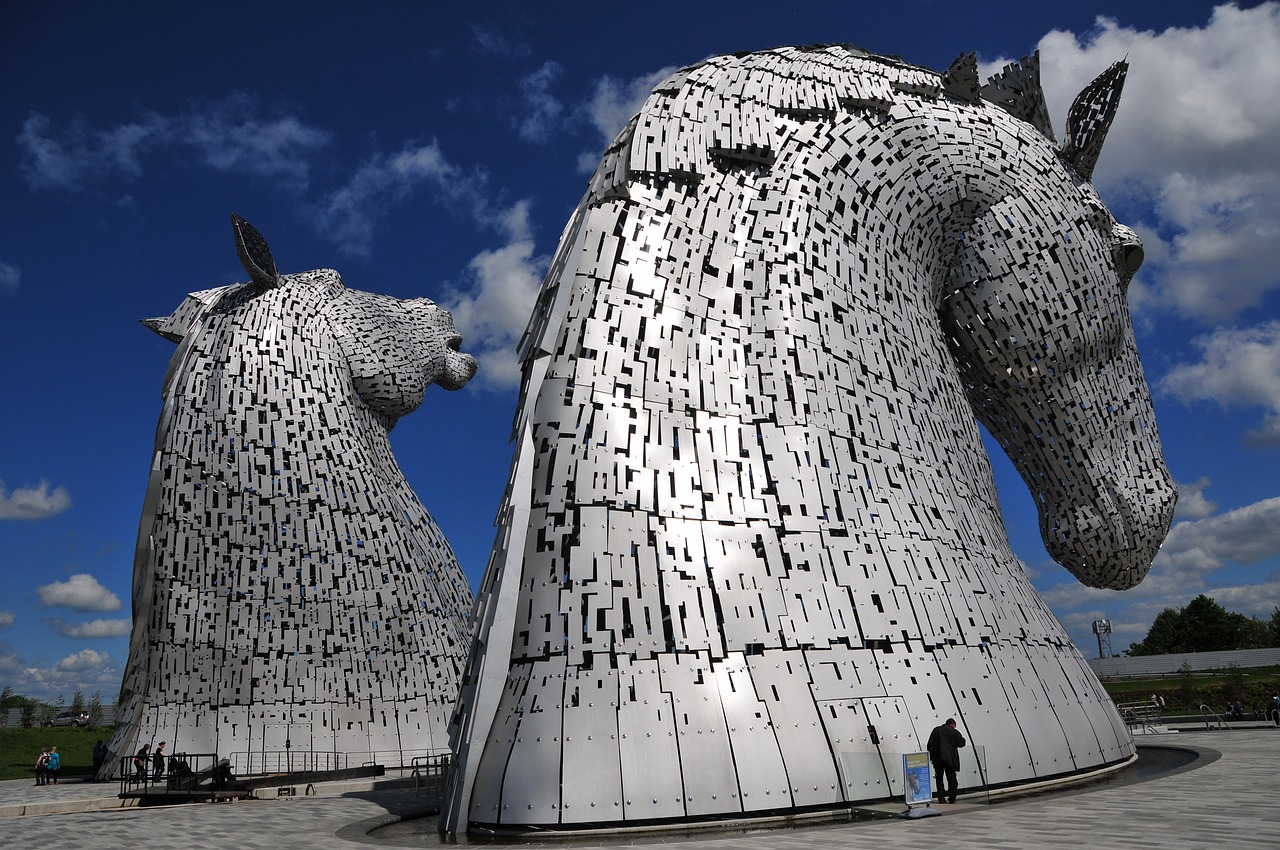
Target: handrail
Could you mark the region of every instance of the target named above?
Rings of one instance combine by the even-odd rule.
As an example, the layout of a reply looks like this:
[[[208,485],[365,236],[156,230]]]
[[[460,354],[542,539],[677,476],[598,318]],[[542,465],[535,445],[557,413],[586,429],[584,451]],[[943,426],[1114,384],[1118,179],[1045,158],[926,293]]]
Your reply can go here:
[[[129,755],[121,756],[119,761],[120,795],[172,790],[176,787],[193,787],[198,784],[212,782],[218,755],[210,753],[195,754],[174,753],[165,757],[165,767],[157,773],[152,757],[134,762],[137,757]]]
[[[1219,729],[1231,730],[1231,727],[1226,724],[1222,717],[1211,710],[1206,704],[1202,704],[1198,707],[1204,719],[1207,731],[1212,729],[1209,718],[1211,716],[1216,720]]]
[[[240,775],[263,775],[298,772],[339,770],[348,767],[348,754],[325,751],[303,750],[290,748],[283,750],[267,750],[233,751],[229,756],[234,772]]]
[[[420,794],[424,785],[429,786],[429,791],[438,793],[442,791],[449,771],[450,757],[448,753],[412,757],[411,763],[411,775],[414,780],[415,796]]]

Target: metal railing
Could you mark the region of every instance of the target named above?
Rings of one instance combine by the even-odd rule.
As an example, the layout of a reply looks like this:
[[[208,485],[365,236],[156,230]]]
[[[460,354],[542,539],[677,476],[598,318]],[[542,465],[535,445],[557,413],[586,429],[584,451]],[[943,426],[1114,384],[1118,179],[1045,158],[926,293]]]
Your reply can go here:
[[[163,769],[157,770],[151,757],[124,756],[119,759],[120,796],[133,796],[176,791],[191,792],[202,786],[213,786],[215,782],[215,769],[218,763],[218,755],[210,753],[195,754],[175,753],[165,758]]]
[[[1211,724],[1210,717],[1217,724],[1216,728],[1229,730],[1231,727],[1227,725],[1223,718],[1204,704],[1200,704],[1199,709],[1204,719],[1206,731],[1214,728]]]
[[[448,753],[430,755],[416,756],[411,761],[411,775],[414,780],[415,796],[421,794],[424,790],[429,794],[440,794],[444,792],[450,765],[450,757]]]
[[[238,775],[253,775],[258,776],[283,773],[335,771],[348,768],[348,753],[320,752],[307,750],[287,749],[266,751],[235,751],[228,755],[234,773]]]
[[[1150,701],[1140,701],[1138,702],[1118,703],[1116,707],[1127,726],[1133,729],[1141,728],[1145,732],[1152,733],[1157,731],[1155,727],[1162,721],[1162,711]]]

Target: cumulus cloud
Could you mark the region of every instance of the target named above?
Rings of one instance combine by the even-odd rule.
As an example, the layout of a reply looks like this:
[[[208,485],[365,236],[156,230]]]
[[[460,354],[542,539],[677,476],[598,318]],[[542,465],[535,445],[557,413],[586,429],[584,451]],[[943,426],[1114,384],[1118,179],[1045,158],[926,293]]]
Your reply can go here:
[[[562,71],[561,65],[553,61],[547,61],[538,70],[521,78],[520,85],[524,113],[514,121],[518,134],[527,141],[544,145],[557,130],[564,106],[551,92],[551,87]]]
[[[4,628],[11,627],[15,621],[15,615],[10,611],[0,611],[0,628]]]
[[[464,337],[465,349],[478,358],[481,365],[475,384],[503,390],[518,385],[519,373],[514,349],[524,329],[547,265],[547,258],[536,255],[528,200],[505,206],[495,202],[488,189],[487,177],[482,171],[465,169],[450,162],[434,141],[427,146],[409,146],[393,156],[377,156],[362,166],[346,185],[329,196],[314,210],[318,227],[349,253],[364,254],[370,249],[375,225],[393,205],[419,190],[432,192],[436,201],[460,210],[477,224],[500,235],[503,244],[473,257],[460,279],[438,302],[453,314],[455,324]]]
[[[1200,593],[1208,594],[1230,610],[1253,616],[1269,617],[1279,595],[1280,576],[1272,576],[1261,582],[1213,586],[1214,573],[1228,565],[1250,566],[1280,555],[1280,496],[1200,519],[1175,523],[1145,580],[1133,589],[1118,591],[1086,587],[1072,580],[1039,591],[1042,600],[1054,610],[1082,649],[1092,645],[1091,624],[1094,619],[1111,618],[1115,650],[1121,649],[1126,641],[1142,640],[1157,614],[1166,608],[1180,608]],[[1202,482],[1190,485],[1194,493]]]
[[[675,70],[675,66],[667,66],[651,73],[626,80],[619,80],[607,75],[597,80],[591,97],[581,109],[590,125],[598,135],[598,149],[583,152],[579,157],[579,170],[589,174],[596,168],[603,150],[639,111],[653,88],[668,77]]]
[[[82,623],[69,623],[59,620],[53,621],[52,625],[56,632],[64,637],[75,638],[112,638],[128,636],[132,628],[131,621],[126,619],[104,619],[100,618]]]
[[[102,612],[119,610],[123,605],[117,595],[99,583],[97,579],[88,574],[75,574],[67,580],[37,587],[37,592],[43,604],[47,606],[63,606],[86,612]]]
[[[66,698],[78,690],[88,695],[99,693],[106,702],[113,701],[119,689],[121,670],[110,654],[87,650],[67,656],[51,666],[43,666],[20,656],[7,643],[0,643],[0,682],[12,683],[17,691],[25,696],[51,703],[59,697]]]
[[[3,481],[0,481],[0,519],[38,520],[53,516],[71,507],[71,500],[65,487],[61,486],[51,489],[47,481],[42,480],[36,487],[16,488],[11,492],[7,491]]]
[[[1228,563],[1251,564],[1280,554],[1280,497],[1273,497],[1219,515],[1175,524],[1157,556],[1152,572],[1176,574],[1190,581],[1203,582],[1203,577]]]
[[[1280,445],[1280,321],[1273,320],[1251,328],[1222,328],[1192,341],[1201,354],[1199,362],[1178,364],[1157,382],[1157,389],[1186,403],[1203,400],[1212,401],[1223,407],[1261,407],[1265,411],[1262,425],[1246,437],[1253,445]]]
[[[1207,477],[1201,477],[1191,484],[1183,483],[1178,483],[1178,501],[1174,520],[1187,519],[1200,519],[1211,515],[1217,510],[1218,505],[1207,498],[1205,492],[1213,482]]]
[[[111,664],[110,654],[90,649],[85,649],[67,656],[57,663],[57,670],[67,672],[85,672]]]
[[[10,264],[0,262],[0,294],[11,294],[17,291],[21,280],[21,272],[19,268]]]
[[[299,118],[285,114],[264,118],[262,105],[252,96],[237,94],[219,100],[197,103],[181,112],[168,115],[145,111],[134,121],[103,128],[90,127],[78,118],[60,127],[49,117],[36,112],[28,117],[18,138],[21,172],[31,189],[81,190],[95,180],[121,177],[129,179],[140,177],[147,157],[166,154],[212,170],[275,178],[288,188],[305,189],[309,176],[308,155],[328,144],[329,133],[305,125]]]
[[[505,212],[501,224],[507,242],[499,248],[482,252],[471,260],[461,285],[452,290],[441,302],[453,315],[455,323],[466,341],[466,349],[477,357],[481,365],[477,377],[484,385],[497,389],[512,388],[518,384],[520,375],[514,350],[526,326],[548,263],[548,258],[535,255],[527,202],[520,202]]]
[[[1265,620],[1269,619],[1280,598],[1280,576],[1273,576],[1264,582],[1246,585],[1213,587],[1205,591],[1205,595],[1209,596],[1225,608],[1231,611],[1260,618]]]
[[[1280,4],[1267,2],[1250,9],[1219,5],[1203,26],[1141,32],[1101,17],[1087,34],[1053,31],[1039,41],[1046,98],[1060,128],[1074,95],[1111,63],[1126,56],[1131,66],[1119,110],[1094,177],[1103,195],[1118,211],[1152,210],[1150,220],[1132,221],[1148,244],[1148,263],[1136,280],[1132,301],[1136,310],[1172,312],[1196,320],[1215,322],[1235,317],[1280,287],[1273,258],[1280,225],[1280,105],[1270,82],[1280,78]],[[993,69],[1008,59],[990,62]]]

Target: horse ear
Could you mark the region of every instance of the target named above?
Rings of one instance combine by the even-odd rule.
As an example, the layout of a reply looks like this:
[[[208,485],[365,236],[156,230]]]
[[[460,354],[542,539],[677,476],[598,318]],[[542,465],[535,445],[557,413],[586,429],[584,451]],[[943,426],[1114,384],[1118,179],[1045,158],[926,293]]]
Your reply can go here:
[[[235,236],[237,253],[243,266],[253,280],[268,287],[279,286],[280,276],[264,237],[261,233],[248,222],[232,212],[231,219]]]
[[[1000,73],[991,77],[981,90],[982,97],[1005,110],[1015,117],[1031,124],[1050,141],[1056,143],[1040,80],[1039,51],[1025,57],[1018,62],[1005,66]]]
[[[976,54],[971,52],[959,56],[951,65],[942,77],[941,85],[944,91],[960,99],[972,104],[978,102],[982,93],[978,72]]]
[[[1066,138],[1062,151],[1063,158],[1086,180],[1091,179],[1101,148],[1114,117],[1127,73],[1128,64],[1123,60],[1115,63],[1100,75],[1077,96],[1070,109],[1066,125]]]

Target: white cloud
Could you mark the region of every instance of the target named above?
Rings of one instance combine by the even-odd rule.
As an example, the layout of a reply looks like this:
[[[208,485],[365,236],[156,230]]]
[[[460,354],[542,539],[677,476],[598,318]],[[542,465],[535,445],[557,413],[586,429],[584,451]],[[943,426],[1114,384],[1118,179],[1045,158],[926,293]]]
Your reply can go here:
[[[1040,596],[1069,628],[1078,646],[1086,650],[1091,646],[1089,625],[1099,612],[1109,612],[1114,637],[1124,637],[1129,641],[1143,639],[1156,615],[1166,608],[1180,608],[1200,593],[1208,594],[1230,610],[1253,616],[1269,616],[1280,595],[1275,588],[1280,579],[1276,575],[1261,583],[1211,587],[1212,575],[1229,564],[1252,565],[1280,555],[1280,496],[1202,519],[1174,524],[1149,573],[1140,585],[1125,591],[1090,588],[1071,580],[1040,591]],[[1122,649],[1125,641],[1116,640],[1113,649]]]
[[[1280,4],[1269,2],[1247,9],[1219,5],[1203,26],[1141,32],[1101,17],[1087,34],[1054,31],[1040,39],[1043,84],[1053,117],[1060,129],[1072,99],[1090,80],[1115,61],[1128,57],[1130,67],[1121,104],[1095,173],[1095,182],[1112,206],[1153,210],[1151,221],[1132,222],[1148,244],[1148,262],[1136,280],[1131,302],[1136,311],[1170,311],[1196,320],[1221,321],[1259,303],[1266,294],[1280,287],[1273,256],[1280,229],[1280,104],[1273,82],[1280,78]],[[987,69],[996,69],[1008,59],[997,59]]]
[[[102,612],[119,610],[123,605],[117,595],[99,583],[97,579],[88,574],[75,574],[66,581],[53,583],[37,587],[37,592],[43,604],[47,606],[64,606],[87,612]]]
[[[1263,619],[1269,619],[1276,605],[1280,603],[1280,576],[1274,576],[1264,582],[1253,584],[1212,588],[1204,592],[1229,611]]]
[[[50,517],[68,509],[71,505],[70,497],[65,487],[59,486],[51,490],[48,482],[43,480],[35,487],[17,488],[11,492],[7,491],[3,481],[0,481],[0,520],[7,519],[35,520]]]
[[[219,100],[196,104],[184,112],[166,115],[147,111],[138,120],[106,128],[91,128],[78,119],[58,128],[50,118],[37,112],[28,117],[18,138],[22,173],[31,189],[59,188],[79,191],[94,181],[116,177],[137,178],[142,174],[145,158],[163,153],[194,159],[196,164],[219,171],[275,178],[290,189],[304,189],[309,179],[309,154],[327,145],[330,136],[290,115],[262,118],[263,109],[254,97],[237,94]]]
[[[344,251],[361,254],[368,252],[376,223],[392,205],[420,189],[429,189],[436,201],[461,208],[475,223],[498,232],[504,240],[501,246],[481,252],[471,259],[459,283],[438,303],[452,312],[455,324],[464,337],[464,349],[478,358],[481,366],[476,380],[482,385],[501,390],[516,386],[520,378],[514,349],[528,321],[548,260],[535,254],[535,245],[529,221],[529,201],[521,201],[507,208],[495,204],[489,196],[486,175],[478,170],[468,171],[450,162],[434,140],[429,146],[407,147],[396,155],[374,157],[357,171],[343,188],[331,194],[314,211],[319,228],[335,240]]]
[[[603,150],[638,112],[654,87],[668,77],[675,70],[675,66],[667,66],[651,73],[627,80],[619,80],[606,75],[597,80],[591,98],[582,108],[590,124],[598,133],[599,149],[583,152],[579,158],[579,170],[585,173],[592,173],[599,162]]]
[[[62,636],[72,638],[114,638],[128,636],[132,628],[132,622],[127,619],[103,619],[99,618],[82,623],[74,624],[58,620],[53,623],[54,629]]]
[[[22,274],[19,268],[10,264],[0,262],[0,294],[11,294],[17,291],[20,283]]]
[[[205,164],[216,170],[283,178],[292,185],[303,188],[308,182],[309,166],[305,154],[328,145],[328,132],[306,126],[296,117],[288,115],[265,121],[258,120],[259,107],[253,99],[243,96],[233,96],[180,116],[175,122],[173,134],[179,141],[197,152]]]
[[[1239,564],[1251,564],[1280,554],[1280,497],[1273,497],[1218,515],[1199,520],[1183,522],[1173,526],[1153,565],[1152,575],[1169,572],[1194,580],[1220,568],[1228,562]]]
[[[81,690],[87,697],[97,693],[101,695],[104,702],[113,702],[119,690],[121,671],[109,654],[87,650],[67,656],[52,666],[39,666],[16,654],[10,645],[0,643],[0,682],[12,685],[17,693],[50,703],[60,697],[67,701],[76,690]]]
[[[521,202],[505,212],[502,229],[508,241],[499,248],[482,252],[470,261],[462,286],[440,301],[453,315],[456,326],[464,336],[464,348],[479,359],[480,369],[476,378],[496,390],[518,386],[520,374],[514,350],[526,326],[547,266],[548,258],[534,255],[534,244],[528,220],[528,202]]]
[[[15,615],[10,611],[0,611],[0,628],[7,628],[12,626],[15,621]]]
[[[393,155],[376,154],[356,171],[345,185],[324,197],[311,211],[318,229],[349,254],[366,255],[371,247],[374,227],[386,215],[390,208],[423,187],[431,190],[435,199],[448,205],[462,206],[480,223],[496,225],[501,219],[491,212],[485,192],[487,180],[483,172],[477,170],[467,171],[447,160],[435,139],[430,144],[419,146],[409,145]]]
[[[560,126],[560,117],[565,107],[550,91],[551,86],[561,73],[562,67],[554,61],[548,61],[537,70],[521,79],[520,86],[525,113],[514,122],[520,137],[534,143],[545,144]]]
[[[1178,500],[1176,508],[1175,519],[1201,519],[1211,515],[1217,510],[1218,505],[1207,498],[1204,493],[1213,482],[1207,477],[1202,477],[1190,484],[1178,483]]]
[[[1249,441],[1261,445],[1280,445],[1280,321],[1273,320],[1254,327],[1241,329],[1222,328],[1192,341],[1201,352],[1200,362],[1179,364],[1157,382],[1157,389],[1187,403],[1200,400],[1213,401],[1223,407],[1261,407],[1266,411],[1262,426],[1248,436]]]
[[[111,663],[110,654],[90,649],[85,649],[61,659],[57,666],[58,671],[71,672],[81,672],[103,667]]]

